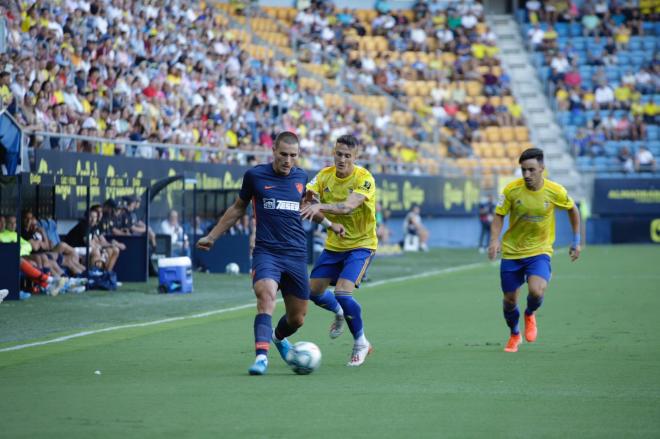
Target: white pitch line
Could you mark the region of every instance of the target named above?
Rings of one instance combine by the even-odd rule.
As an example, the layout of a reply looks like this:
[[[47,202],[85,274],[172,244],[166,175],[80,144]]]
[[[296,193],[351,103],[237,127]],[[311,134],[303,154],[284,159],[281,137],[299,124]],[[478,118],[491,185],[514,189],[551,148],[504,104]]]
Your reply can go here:
[[[51,344],[58,343],[86,336],[126,329],[145,327],[178,321],[201,318],[245,309],[254,306],[257,302],[253,302],[233,307],[214,310],[187,316],[181,316],[140,323],[122,325],[109,327],[96,330],[84,331],[77,333],[48,340],[22,344],[0,349],[0,353],[19,350]],[[484,266],[489,263],[476,263],[425,272],[412,275],[407,275],[369,283],[363,286],[363,289],[376,287],[387,284],[453,273],[464,271]],[[283,299],[278,299],[279,303]]]

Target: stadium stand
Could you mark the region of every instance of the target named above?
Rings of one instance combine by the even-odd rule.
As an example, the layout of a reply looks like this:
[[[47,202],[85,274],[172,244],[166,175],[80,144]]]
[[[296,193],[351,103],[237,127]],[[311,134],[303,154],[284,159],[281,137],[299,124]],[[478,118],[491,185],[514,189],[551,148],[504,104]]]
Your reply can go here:
[[[660,134],[658,128],[660,101],[660,23],[657,18],[660,11],[657,2],[642,0],[637,4],[606,1],[570,3],[570,7],[548,12],[547,5],[537,1],[527,2],[526,8],[516,12],[522,32],[528,39],[534,63],[555,109],[557,119],[575,156],[579,170],[606,176],[634,175],[641,171],[652,173],[656,171],[655,160],[660,154]]]
[[[502,71],[498,58],[495,37],[485,24],[482,5],[477,2],[456,2],[428,3],[419,1],[412,10],[380,12],[376,10],[339,10],[327,3],[316,3],[304,10],[272,7],[263,9],[267,15],[283,22],[294,45],[305,57],[321,63],[338,57],[345,66],[344,81],[373,98],[384,92],[400,104],[404,111],[393,111],[388,122],[404,128],[407,133],[443,156],[457,158],[456,163],[469,173],[479,166],[487,176],[493,172],[511,173],[515,165],[510,159],[519,154],[521,148],[529,147],[529,133],[525,127],[521,109],[511,94],[508,75]],[[436,141],[433,134],[439,131],[448,136],[455,136],[464,143],[463,147]]]
[[[115,155],[228,163],[237,159],[226,151],[267,152],[277,129],[292,129],[300,134],[310,162],[308,167],[324,166],[330,153],[331,139],[349,131],[364,140],[371,160],[385,172],[432,172],[438,168],[402,167],[401,146],[384,130],[379,129],[361,109],[346,104],[340,95],[322,92],[324,87],[312,78],[299,75],[297,59],[275,59],[273,45],[284,54],[291,55],[288,38],[273,32],[273,20],[255,20],[256,34],[231,24],[241,24],[241,17],[234,23],[222,11],[207,5],[170,2],[163,9],[146,2],[129,1],[119,4],[66,2],[56,8],[41,2],[22,4],[20,10],[13,2],[3,11],[8,23],[8,52],[0,56],[4,67],[0,97],[4,106],[30,131],[99,137],[105,139],[97,141],[38,135],[32,136],[32,145],[37,147]],[[168,148],[167,144],[206,145],[218,149],[183,150]],[[156,149],[139,146],[145,142],[164,145]],[[369,101],[368,107],[383,108],[380,104]],[[113,139],[129,139],[132,143],[118,142]],[[245,162],[248,156],[244,153],[239,160]]]

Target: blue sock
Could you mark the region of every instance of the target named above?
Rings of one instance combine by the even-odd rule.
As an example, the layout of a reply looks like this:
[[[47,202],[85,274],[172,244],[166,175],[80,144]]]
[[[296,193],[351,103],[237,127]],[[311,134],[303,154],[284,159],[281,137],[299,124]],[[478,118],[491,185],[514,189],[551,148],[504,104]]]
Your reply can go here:
[[[363,329],[363,324],[361,314],[361,306],[353,297],[351,293],[340,291],[335,291],[336,298],[342,309],[343,309],[346,322],[353,336],[356,340],[362,336],[364,332]]]
[[[504,317],[508,326],[511,330],[511,334],[519,334],[519,330],[518,325],[520,314],[518,307],[506,301],[503,301],[503,309]]]
[[[310,299],[318,306],[327,310],[337,313],[342,310],[342,309],[334,294],[330,290],[326,290],[323,294],[317,295],[311,294]]]
[[[275,335],[277,339],[282,340],[287,337],[295,333],[298,328],[291,326],[288,322],[284,314],[279,321],[275,330]]]
[[[254,326],[255,348],[256,355],[267,355],[269,349],[272,333],[272,317],[268,314],[263,313],[255,315]]]
[[[543,296],[539,297],[534,296],[530,294],[530,295],[527,296],[527,307],[525,311],[525,315],[529,316],[531,315],[542,305],[543,301]]]

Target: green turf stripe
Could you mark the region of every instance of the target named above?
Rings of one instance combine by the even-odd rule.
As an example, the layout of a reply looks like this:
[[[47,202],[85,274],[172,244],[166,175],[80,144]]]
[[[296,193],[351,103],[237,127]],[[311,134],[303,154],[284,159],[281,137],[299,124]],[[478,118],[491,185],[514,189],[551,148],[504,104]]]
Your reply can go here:
[[[0,353],[14,351],[56,343],[59,343],[82,337],[120,330],[145,327],[175,322],[183,320],[198,319],[240,310],[246,309],[255,305],[255,301],[238,306],[208,311],[191,315],[180,316],[146,322],[114,326],[93,330],[84,331],[51,339],[43,340],[11,346],[0,349]],[[418,279],[444,275],[473,269],[485,266],[488,263],[474,263],[453,267],[430,271],[422,273],[381,280],[364,285],[362,289],[378,287],[383,285],[401,282],[405,282]],[[278,298],[278,303],[282,300]]]

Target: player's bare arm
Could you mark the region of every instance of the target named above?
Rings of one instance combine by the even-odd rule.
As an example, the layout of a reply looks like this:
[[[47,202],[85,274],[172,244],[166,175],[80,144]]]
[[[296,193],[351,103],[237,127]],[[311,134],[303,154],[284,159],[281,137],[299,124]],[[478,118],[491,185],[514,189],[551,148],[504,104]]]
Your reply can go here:
[[[580,241],[581,243],[580,230],[580,215],[579,210],[575,204],[568,212],[569,220],[572,228],[573,234],[573,240],[569,251],[569,255],[572,262],[578,259],[580,255],[581,250]]]
[[[321,212],[318,212],[312,216],[310,220],[318,224],[322,224],[326,229],[332,229],[335,233],[341,237],[345,237],[345,230],[344,226],[338,223],[334,223],[327,219]],[[307,206],[316,205],[320,205],[320,199],[319,195],[312,191],[308,190],[303,198],[302,205],[301,214],[305,220],[306,219],[302,212],[304,211]]]
[[[503,226],[504,216],[497,214],[495,214],[494,218],[491,224],[491,238],[488,250],[488,256],[490,260],[494,260],[497,256],[500,251],[500,236]]]
[[[213,246],[216,240],[244,216],[247,209],[248,203],[239,197],[238,196],[235,202],[223,215],[211,231],[205,236],[198,240],[196,247],[202,250],[210,250]]]
[[[310,219],[319,213],[329,213],[337,215],[350,215],[352,212],[366,201],[366,197],[363,195],[355,193],[351,193],[348,197],[345,202],[330,204],[321,203],[317,204],[309,205],[302,209],[301,214],[304,219]]]

